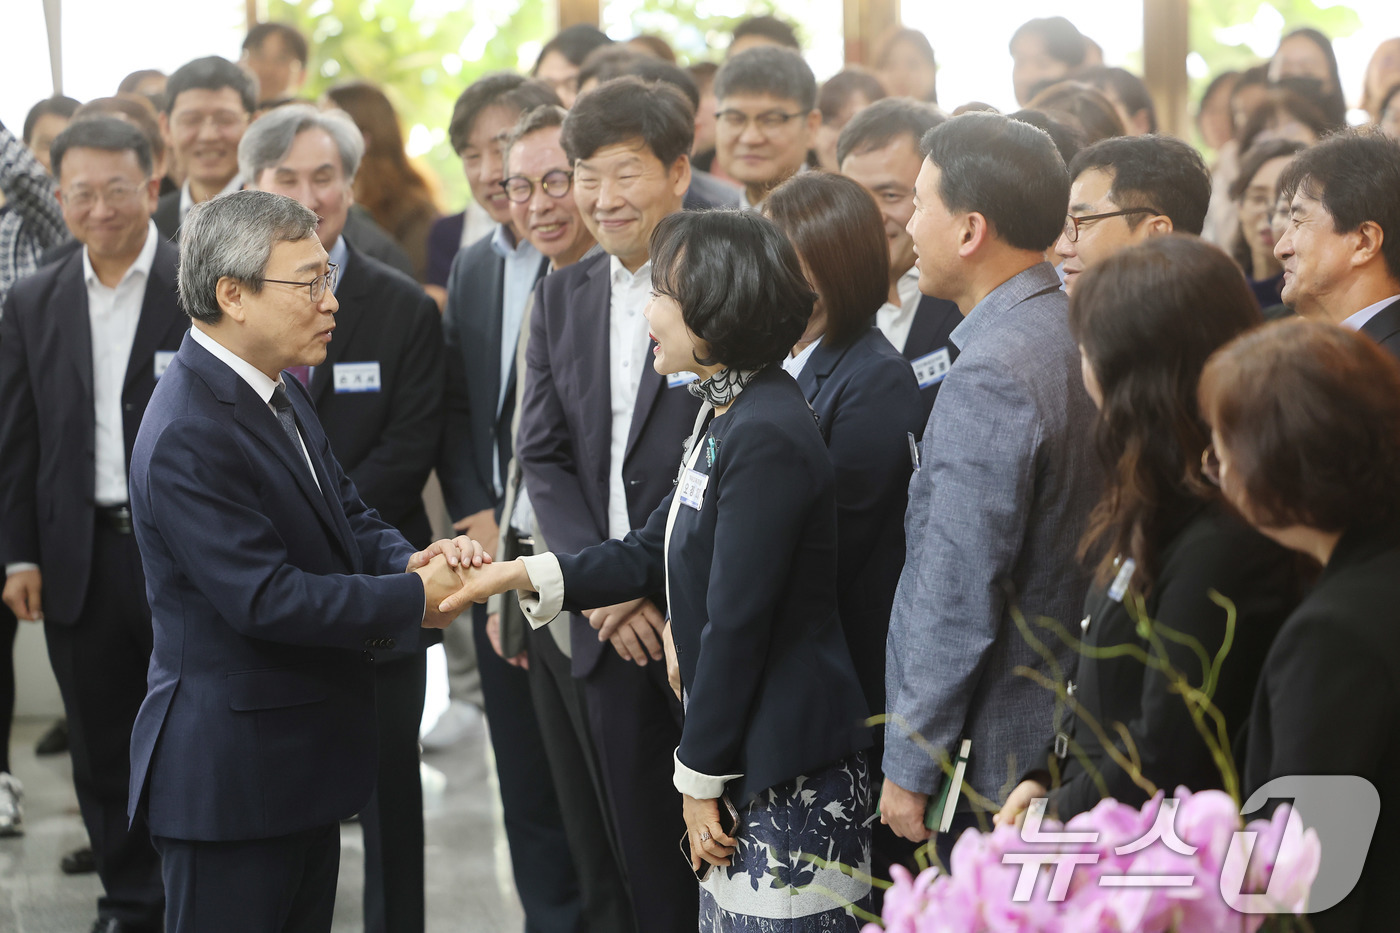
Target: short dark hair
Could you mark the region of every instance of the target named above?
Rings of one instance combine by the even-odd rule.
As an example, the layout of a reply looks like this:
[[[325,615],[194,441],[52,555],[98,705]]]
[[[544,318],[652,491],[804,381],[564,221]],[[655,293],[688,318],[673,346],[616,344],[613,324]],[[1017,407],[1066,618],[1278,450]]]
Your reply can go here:
[[[1238,136],[1240,151],[1247,151],[1264,131],[1278,124],[1296,121],[1307,127],[1319,140],[1332,131],[1318,95],[1279,85],[1272,86],[1265,100],[1253,110]]]
[[[40,101],[33,106],[28,112],[23,123],[21,139],[26,145],[31,142],[36,125],[42,117],[51,115],[70,119],[79,107],[80,102],[72,98],[60,95],[56,95]]]
[[[72,116],[75,121],[110,116],[125,120],[138,128],[147,137],[154,160],[159,160],[164,157],[166,148],[154,108],[147,98],[138,95],[94,99],[83,104]]]
[[[449,140],[454,152],[460,154],[466,147],[476,121],[484,109],[499,106],[521,113],[542,106],[560,104],[558,96],[546,85],[513,72],[497,72],[480,78],[467,87],[456,100],[448,129]]]
[[[731,36],[731,45],[736,41],[747,36],[758,36],[784,47],[800,51],[801,46],[793,26],[786,21],[770,15],[761,15],[748,18],[740,22],[735,26]]]
[[[1079,128],[1042,111],[1028,108],[1008,114],[1010,118],[1036,127],[1046,132],[1051,138],[1065,163],[1069,165],[1085,144],[1083,134]]]
[[[874,74],[857,66],[851,66],[837,73],[821,85],[817,98],[817,108],[821,111],[824,122],[832,122],[838,117],[850,99],[860,93],[869,104],[888,97],[885,87]]]
[[[1061,116],[1076,126],[1087,144],[1125,135],[1126,128],[1111,101],[1098,89],[1088,84],[1072,80],[1062,80],[1033,93],[1026,108],[1040,110],[1054,116]]]
[[[1326,531],[1391,525],[1400,520],[1400,412],[1400,366],[1368,336],[1329,323],[1294,317],[1277,321],[1240,336],[1212,356],[1203,373],[1199,391],[1201,413],[1228,452],[1231,476],[1243,487],[1253,525],[1278,528],[1299,524]]]
[[[817,91],[815,78],[811,69],[798,53],[790,49],[772,46],[761,46],[743,51],[729,59],[720,67],[715,80],[715,95],[721,100],[734,94],[767,94],[777,98],[795,101],[804,112],[815,108]]]
[[[1013,248],[1043,252],[1051,247],[1063,230],[1070,185],[1069,175],[1051,138],[1042,130],[1002,115],[977,112],[954,117],[928,132],[920,143],[924,156],[941,170],[939,196],[949,211],[981,213],[997,236]]]
[[[166,114],[172,113],[178,97],[181,93],[191,90],[205,90],[216,91],[228,88],[233,90],[238,94],[245,112],[252,114],[257,108],[257,91],[255,78],[237,65],[219,56],[207,56],[192,61],[182,66],[171,75],[167,83]]]
[[[309,46],[306,36],[292,24],[281,22],[265,22],[253,26],[248,32],[240,48],[245,51],[260,51],[267,41],[274,36],[280,37],[287,51],[305,67],[309,61]]]
[[[1076,155],[1069,168],[1071,180],[1090,170],[1112,171],[1113,178],[1109,196],[1119,207],[1149,207],[1169,217],[1176,231],[1199,235],[1203,228],[1212,190],[1210,172],[1199,152],[1193,147],[1175,137],[1154,135],[1120,137],[1104,140],[1085,148]],[[1135,227],[1145,219],[1145,215],[1132,215],[1127,218],[1131,227]]]
[[[694,138],[694,112],[686,98],[673,85],[658,82],[648,83],[635,76],[626,76],[610,81],[579,97],[563,124],[561,143],[570,161],[589,158],[600,149],[640,137],[659,160],[668,167],[690,152]]]
[[[686,326],[709,345],[710,357],[696,360],[700,365],[722,365],[740,371],[758,370],[779,362],[787,356],[808,325],[816,297],[803,275],[798,256],[786,235],[770,220],[753,211],[716,210],[672,213],[660,221],[650,239],[653,290],[678,302]]]
[[[619,77],[630,75],[638,77],[647,82],[661,81],[673,85],[689,99],[693,110],[699,109],[700,95],[698,85],[687,72],[674,64],[624,47],[603,47],[590,54],[579,73],[578,80],[580,89],[591,80],[595,80],[600,84]]]
[[[827,319],[824,342],[839,348],[853,342],[872,327],[872,318],[888,298],[890,254],[883,216],[868,192],[856,182],[839,174],[812,172],[797,175],[775,188],[764,201],[761,210],[787,234],[808,270],[810,282],[820,297]]]
[[[640,46],[646,50],[648,54],[664,62],[675,64],[677,60],[676,54],[670,43],[662,36],[652,33],[641,33],[626,40],[626,44]]]
[[[557,53],[576,66],[580,66],[588,55],[596,48],[610,44],[614,41],[595,26],[584,24],[578,24],[561,30],[543,46],[530,72],[531,76],[537,75],[540,64],[549,53]]]
[[[1008,45],[1009,50],[1023,37],[1036,37],[1041,39],[1048,54],[1054,59],[1073,68],[1082,65],[1087,55],[1087,40],[1071,21],[1061,16],[1031,19],[1016,29]]]
[[[153,161],[151,145],[146,135],[133,124],[115,117],[99,116],[75,121],[54,139],[50,152],[53,175],[59,177],[63,159],[69,150],[75,148],[88,148],[114,152],[133,151],[143,173],[149,176],[153,170]]]
[[[843,163],[847,156],[885,147],[901,136],[908,135],[917,148],[928,131],[949,119],[937,106],[908,98],[885,98],[858,112],[840,132],[837,143],[837,165]]]
[[[1074,78],[1089,84],[1105,92],[1111,92],[1130,116],[1146,111],[1148,119],[1148,133],[1158,133],[1158,121],[1155,106],[1148,88],[1140,77],[1122,68],[1105,66],[1093,66],[1076,71]]]
[[[148,78],[159,78],[164,80],[167,76],[161,71],[157,69],[141,69],[132,72],[125,76],[118,85],[118,93],[138,93],[137,88]]]
[[[1331,217],[1335,231],[1342,234],[1354,232],[1367,220],[1376,223],[1384,233],[1382,252],[1388,272],[1393,279],[1400,280],[1400,140],[1391,139],[1374,127],[1341,131],[1298,154],[1280,178],[1280,192],[1290,200],[1297,194],[1319,201]]]
[[[695,82],[698,88],[703,92],[707,88],[712,90],[715,77],[720,66],[716,63],[708,61],[694,62],[685,68],[686,72]]]

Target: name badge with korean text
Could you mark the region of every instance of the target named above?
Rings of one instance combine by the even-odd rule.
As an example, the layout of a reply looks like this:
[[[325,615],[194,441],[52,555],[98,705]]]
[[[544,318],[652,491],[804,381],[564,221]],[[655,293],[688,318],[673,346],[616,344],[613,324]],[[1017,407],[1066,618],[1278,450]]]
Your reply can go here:
[[[176,351],[169,351],[157,350],[154,354],[154,378],[159,380],[167,369],[176,356]]]
[[[364,362],[337,363],[333,364],[333,383],[335,393],[378,392],[382,389],[380,364],[378,361]]]
[[[941,382],[951,368],[952,361],[950,351],[945,347],[911,361],[920,390]]]
[[[1127,592],[1136,568],[1135,560],[1128,558],[1121,563],[1120,568],[1108,592],[1109,599],[1121,603]]]
[[[667,384],[667,388],[675,388],[687,385],[694,382],[699,378],[696,373],[686,371],[673,373],[666,376]]]
[[[680,480],[677,492],[679,500],[682,504],[698,511],[702,507],[704,495],[708,482],[709,476],[698,472],[692,469],[686,469]]]

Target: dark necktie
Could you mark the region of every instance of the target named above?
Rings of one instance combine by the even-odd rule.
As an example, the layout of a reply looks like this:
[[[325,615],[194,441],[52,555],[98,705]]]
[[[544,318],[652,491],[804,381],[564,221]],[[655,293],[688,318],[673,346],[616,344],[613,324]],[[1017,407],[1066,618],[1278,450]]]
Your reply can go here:
[[[292,442],[293,448],[298,454],[302,454],[303,448],[291,402],[283,385],[279,383],[274,390],[271,399],[271,403],[281,426]],[[305,454],[298,458],[305,463]]]

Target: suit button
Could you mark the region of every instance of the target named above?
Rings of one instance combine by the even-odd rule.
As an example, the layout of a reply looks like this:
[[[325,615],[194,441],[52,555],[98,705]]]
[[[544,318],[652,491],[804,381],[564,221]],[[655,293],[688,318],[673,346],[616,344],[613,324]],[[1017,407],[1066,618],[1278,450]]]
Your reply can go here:
[[[133,411],[135,406],[132,403],[128,402],[124,403],[123,407],[125,411],[129,412]]]
[[[385,639],[383,647],[390,649],[394,649],[396,642],[392,639]]]
[[[375,639],[367,639],[364,644],[366,648],[373,648],[377,646]]]

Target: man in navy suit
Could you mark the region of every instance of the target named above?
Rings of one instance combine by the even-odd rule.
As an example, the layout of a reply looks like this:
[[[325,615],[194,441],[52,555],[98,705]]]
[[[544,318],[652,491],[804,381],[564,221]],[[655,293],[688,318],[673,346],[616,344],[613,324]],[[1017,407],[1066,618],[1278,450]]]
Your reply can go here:
[[[322,365],[293,371],[310,392],[332,450],[366,502],[417,547],[427,547],[433,536],[421,493],[437,458],[443,426],[443,349],[437,307],[416,282],[361,252],[343,233],[353,196],[353,181],[365,148],[361,133],[349,116],[340,111],[321,111],[307,104],[277,107],[251,126],[239,144],[240,170],[254,188],[292,197],[319,215],[317,235],[338,270],[336,332]],[[365,919],[368,933],[423,931],[425,922],[423,806],[418,736],[426,688],[426,652],[377,652],[375,668],[380,755],[378,780],[372,802],[360,815],[365,837]]]
[[[151,400],[132,454],[131,512],[146,574],[154,637],[147,694],[132,731],[129,812],[146,818],[163,863],[169,931],[329,931],[339,857],[339,821],[364,809],[377,779],[374,678],[370,650],[416,650],[423,628],[448,624],[438,604],[460,586],[447,560],[457,558],[451,541],[420,552],[365,504],[333,455],[307,390],[285,368],[322,365],[336,325],[335,268],[316,236],[317,215],[288,197],[243,190],[194,207],[182,227],[180,299],[194,323]]]
[[[693,114],[686,99],[675,88],[630,77],[617,78],[578,98],[564,123],[560,142],[574,166],[574,195],[582,220],[606,253],[580,261],[545,278],[538,287],[530,322],[526,379],[516,451],[538,524],[551,548],[570,553],[639,528],[672,488],[682,442],[690,433],[700,402],[685,389],[685,378],[661,378],[652,367],[647,323],[641,313],[651,292],[648,240],[662,218],[679,210],[690,181],[689,154],[693,138]],[[693,877],[675,848],[684,831],[678,793],[671,783],[672,755],[680,736],[678,707],[667,683],[660,638],[665,620],[662,594],[573,616],[571,626],[572,671],[582,680],[590,724],[619,841],[639,931],[694,931],[698,909]]]
[[[132,725],[144,695],[152,634],[126,489],[130,452],[148,399],[188,325],[175,299],[177,254],[159,236],[149,217],[159,189],[147,138],[125,122],[106,118],[75,124],[55,139],[52,154],[65,221],[82,245],[78,251],[17,284],[6,300],[0,331],[0,552],[6,565],[5,601],[22,620],[43,621],[49,654],[68,717],[75,789],[103,885],[96,930],[159,930],[162,907],[159,861],[143,821],[127,822],[125,807]]]
[[[876,313],[876,325],[913,366],[927,419],[941,384],[959,351],[950,334],[963,319],[956,303],[921,293],[912,237],[905,229],[914,210],[914,187],[923,159],[918,146],[925,133],[947,119],[935,105],[903,98],[887,98],[859,112],[844,127],[838,139],[837,156],[841,173],[861,184],[872,195],[883,216],[890,247],[890,300]]]

